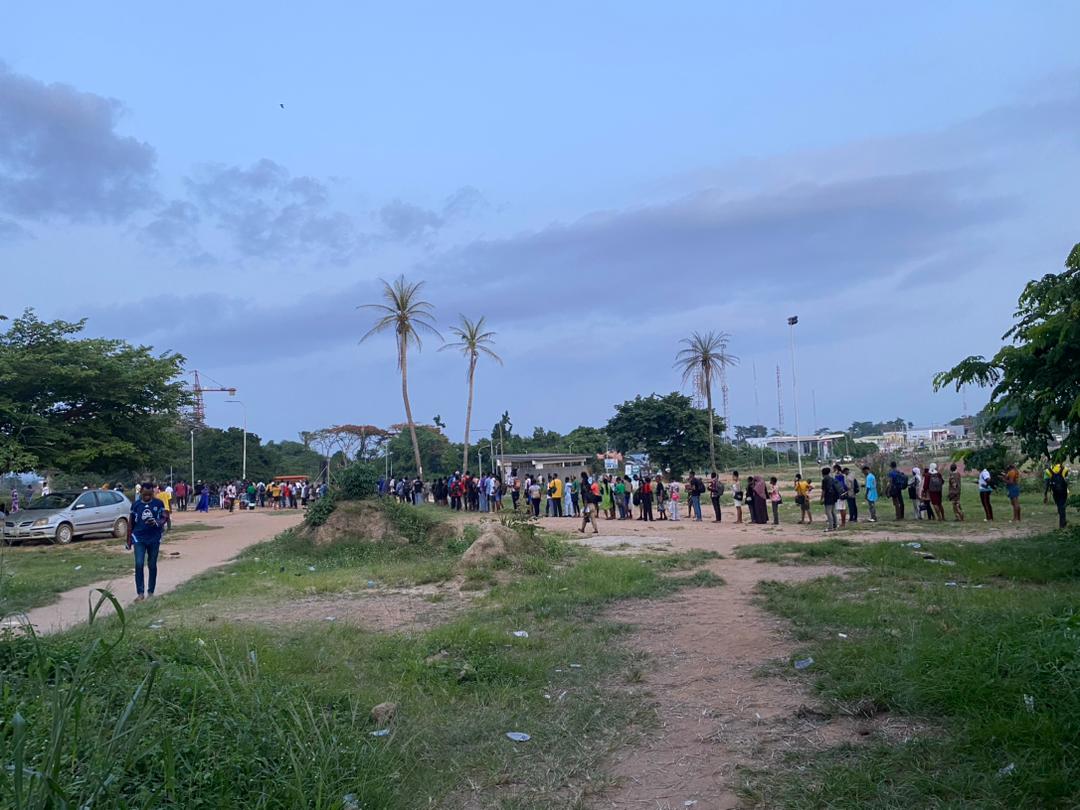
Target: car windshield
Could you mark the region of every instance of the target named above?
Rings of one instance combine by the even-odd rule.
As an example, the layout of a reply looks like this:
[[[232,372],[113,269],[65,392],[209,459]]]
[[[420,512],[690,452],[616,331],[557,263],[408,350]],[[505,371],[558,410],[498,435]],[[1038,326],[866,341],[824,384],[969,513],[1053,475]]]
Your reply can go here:
[[[32,510],[41,509],[60,509],[65,508],[70,505],[75,496],[71,494],[59,493],[51,493],[34,499],[24,508]]]

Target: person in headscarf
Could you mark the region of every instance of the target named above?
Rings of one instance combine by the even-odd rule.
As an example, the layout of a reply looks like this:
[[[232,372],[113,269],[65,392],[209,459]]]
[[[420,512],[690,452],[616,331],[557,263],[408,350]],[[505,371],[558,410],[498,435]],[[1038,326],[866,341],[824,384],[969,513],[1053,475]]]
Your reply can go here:
[[[908,495],[912,502],[912,505],[918,519],[923,519],[920,496],[922,489],[922,473],[919,467],[913,467],[912,472],[912,479],[908,489]]]
[[[198,512],[208,513],[209,509],[210,495],[210,491],[208,485],[204,483],[201,488],[197,509]]]
[[[753,485],[754,501],[755,506],[753,519],[755,523],[764,525],[768,523],[768,500],[766,482],[763,476],[755,476]]]

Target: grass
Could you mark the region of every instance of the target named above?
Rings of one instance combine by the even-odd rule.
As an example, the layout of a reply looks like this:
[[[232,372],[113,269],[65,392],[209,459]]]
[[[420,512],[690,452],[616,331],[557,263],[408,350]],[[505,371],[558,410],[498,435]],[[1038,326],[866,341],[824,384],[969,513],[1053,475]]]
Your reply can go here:
[[[605,606],[619,599],[661,597],[687,584],[636,558],[593,555],[541,536],[524,562],[510,567],[496,581],[489,570],[477,574],[491,590],[452,623],[410,635],[383,635],[342,624],[268,626],[217,621],[198,625],[157,621],[209,605],[223,617],[236,596],[263,591],[283,601],[308,588],[337,589],[368,581],[416,580],[448,571],[465,540],[385,547],[359,541],[316,547],[293,532],[252,548],[222,573],[208,572],[163,598],[129,611],[125,638],[112,649],[100,649],[89,668],[79,665],[94,639],[114,639],[120,622],[109,620],[40,642],[12,636],[0,643],[0,718],[23,717],[22,741],[33,768],[50,762],[43,752],[57,751],[52,779],[76,807],[100,788],[94,807],[408,808],[461,806],[471,799],[486,807],[519,808],[578,807],[606,783],[601,767],[607,755],[653,721],[652,709],[628,692],[609,685],[641,680],[641,659],[617,643],[626,628],[599,618]],[[95,753],[117,717],[125,717],[124,757],[113,763]],[[387,737],[372,737],[371,707],[388,699],[400,705]],[[17,760],[12,736],[0,733],[0,761]],[[0,794],[12,795],[14,773],[0,768]],[[80,695],[77,714],[54,699],[57,693]],[[504,737],[507,731],[527,731],[533,740],[517,744]],[[157,682],[132,700],[152,669]],[[528,630],[529,638],[514,638],[514,630]]]
[[[131,555],[117,552],[123,541],[115,540],[89,544],[80,542],[65,546],[41,546],[11,547],[0,550],[0,616],[7,616],[56,601],[59,594],[71,589],[102,580],[125,576],[132,571]]]
[[[791,620],[803,645],[796,657],[812,656],[816,663],[800,677],[811,677],[826,703],[842,713],[845,706],[868,700],[890,712],[911,717],[932,731],[897,746],[880,741],[790,757],[787,769],[747,777],[747,798],[764,807],[1075,807],[1080,800],[1080,537],[1080,533],[1058,533],[979,544],[929,542],[919,550],[956,563],[951,566],[928,562],[899,542],[864,545],[838,539],[816,544],[779,544],[738,549],[738,556],[796,563],[829,563],[854,567],[844,576],[831,576],[800,584],[763,583],[759,590],[767,608]]]

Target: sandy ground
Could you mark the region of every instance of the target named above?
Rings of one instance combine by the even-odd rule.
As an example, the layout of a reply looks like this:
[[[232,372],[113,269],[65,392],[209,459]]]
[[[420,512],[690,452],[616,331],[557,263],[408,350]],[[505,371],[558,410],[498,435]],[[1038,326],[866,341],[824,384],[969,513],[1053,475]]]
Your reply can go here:
[[[174,514],[174,527],[188,523],[204,523],[221,527],[211,530],[179,534],[162,547],[158,565],[157,594],[167,593],[196,575],[230,560],[247,547],[266,539],[300,522],[304,514],[300,510],[284,515],[263,512],[229,512],[213,511],[207,516],[192,512]],[[87,620],[89,607],[88,601],[96,588],[111,590],[125,607],[133,601],[135,597],[133,577],[97,582],[64,592],[56,603],[31,610],[27,615],[29,621],[39,633],[50,633],[69,628]],[[101,616],[112,611],[110,604],[102,607]],[[169,556],[178,551],[180,556]]]
[[[850,715],[824,710],[810,689],[811,674],[798,674],[791,665],[797,645],[786,623],[755,604],[755,587],[763,580],[802,581],[842,570],[825,567],[783,566],[733,558],[735,546],[780,541],[813,542],[824,538],[821,525],[782,524],[777,527],[734,524],[725,512],[724,523],[600,521],[600,535],[578,535],[579,522],[566,519],[543,519],[544,528],[568,533],[579,542],[608,554],[707,549],[725,555],[707,566],[728,584],[713,588],[684,589],[672,598],[621,603],[607,615],[635,626],[628,643],[651,656],[641,684],[629,687],[644,694],[656,707],[659,725],[640,746],[619,750],[609,766],[619,785],[592,801],[592,807],[649,810],[690,807],[696,810],[724,810],[741,806],[735,789],[751,776],[745,769],[766,768],[791,750],[810,751],[862,740],[902,740],[931,730],[915,728],[910,721],[870,710]],[[877,531],[835,535],[863,542],[933,538],[933,529],[894,531],[880,523]],[[948,539],[977,541],[990,532],[973,526],[971,535]]]

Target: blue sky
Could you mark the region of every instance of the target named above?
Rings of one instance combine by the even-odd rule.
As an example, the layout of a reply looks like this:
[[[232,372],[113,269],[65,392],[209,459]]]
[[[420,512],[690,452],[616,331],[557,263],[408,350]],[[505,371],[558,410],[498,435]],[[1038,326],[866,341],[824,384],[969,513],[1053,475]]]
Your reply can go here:
[[[518,429],[604,423],[617,401],[680,384],[671,364],[680,339],[693,329],[729,331],[741,363],[730,375],[732,419],[741,425],[755,421],[753,370],[757,367],[759,421],[776,425],[775,365],[782,365],[787,429],[794,425],[785,317],[798,312],[799,407],[803,429],[827,426],[898,416],[928,424],[960,413],[959,395],[931,393],[930,377],[967,354],[994,352],[1025,281],[1058,268],[1079,234],[1071,178],[1080,167],[1080,58],[1074,46],[1080,7],[1072,3],[780,3],[314,4],[196,3],[168,6],[130,3],[11,6],[0,29],[0,260],[8,315],[32,305],[43,317],[89,318],[89,330],[185,353],[191,367],[240,390],[252,429],[272,439],[339,422],[393,423],[403,419],[391,340],[357,343],[370,321],[355,305],[374,300],[379,277],[423,279],[443,328],[463,314],[487,316],[507,365],[480,367],[474,424],[487,427],[506,409]],[[413,410],[423,422],[440,413],[456,438],[464,420],[464,364],[431,341],[413,363]],[[210,423],[236,422],[239,410],[210,399]]]

